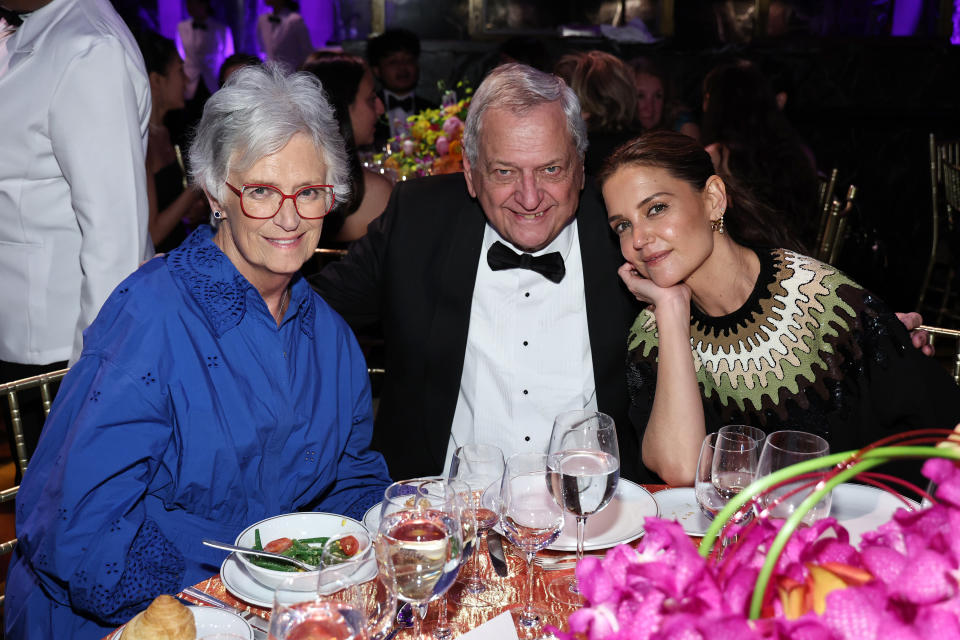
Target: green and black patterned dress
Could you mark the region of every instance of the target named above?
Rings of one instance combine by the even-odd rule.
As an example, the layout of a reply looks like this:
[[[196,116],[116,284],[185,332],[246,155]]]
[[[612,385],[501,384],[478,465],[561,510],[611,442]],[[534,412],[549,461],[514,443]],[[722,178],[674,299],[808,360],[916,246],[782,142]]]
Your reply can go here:
[[[750,424],[769,432],[789,428],[813,432],[829,440],[832,452],[857,448],[892,433],[913,428],[952,427],[960,421],[960,390],[940,364],[913,348],[905,328],[885,304],[834,267],[785,249],[757,251],[762,268],[751,296],[739,310],[722,317],[710,317],[691,305],[691,345],[708,433],[726,424]],[[645,309],[637,318],[629,334],[628,381],[632,399],[631,420],[642,432],[650,415],[657,376],[658,334],[654,314]]]

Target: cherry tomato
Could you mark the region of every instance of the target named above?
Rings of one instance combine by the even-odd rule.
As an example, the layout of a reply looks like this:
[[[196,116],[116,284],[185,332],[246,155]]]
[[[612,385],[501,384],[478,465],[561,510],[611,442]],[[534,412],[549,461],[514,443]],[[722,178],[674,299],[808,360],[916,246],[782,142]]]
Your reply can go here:
[[[348,557],[356,554],[359,549],[359,541],[353,536],[347,536],[340,539],[339,544],[341,551]]]
[[[276,553],[281,553],[289,548],[293,545],[293,541],[289,538],[284,537],[282,538],[276,539],[268,543],[264,547],[265,551]]]

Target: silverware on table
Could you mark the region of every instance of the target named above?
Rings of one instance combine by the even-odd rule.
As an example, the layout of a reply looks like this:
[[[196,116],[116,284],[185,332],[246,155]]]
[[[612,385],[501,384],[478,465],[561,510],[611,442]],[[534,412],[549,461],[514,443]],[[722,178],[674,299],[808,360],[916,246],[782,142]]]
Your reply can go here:
[[[487,533],[487,546],[490,559],[493,567],[498,576],[502,577],[506,577],[509,573],[502,540],[502,536],[496,531],[491,529]]]
[[[255,640],[267,640],[269,629],[269,624],[267,620],[251,612],[242,610],[200,590],[193,587],[186,587],[181,593],[194,599],[214,607],[227,610],[237,615],[246,621],[250,625],[254,632],[254,636]]]
[[[384,636],[382,640],[391,640],[400,632],[405,629],[413,626],[413,609],[411,603],[404,603],[398,610],[395,619],[395,623],[392,629]]]
[[[275,560],[284,561],[293,565],[306,571],[313,571],[318,569],[319,567],[307,563],[295,558],[282,555],[282,554],[242,547],[227,543],[203,538],[202,543],[207,546],[218,549],[232,551],[246,555],[251,555],[269,558]]]

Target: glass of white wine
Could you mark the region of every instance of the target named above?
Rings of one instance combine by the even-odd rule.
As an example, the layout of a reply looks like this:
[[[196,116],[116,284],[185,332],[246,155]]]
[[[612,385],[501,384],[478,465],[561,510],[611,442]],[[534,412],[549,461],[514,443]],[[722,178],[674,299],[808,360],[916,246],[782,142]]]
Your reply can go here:
[[[792,430],[772,432],[767,438],[760,456],[758,468],[758,476],[762,477],[797,463],[826,456],[830,451],[828,442],[818,435],[807,432]],[[763,508],[771,516],[777,518],[788,518],[814,490],[817,485],[809,480],[801,480],[796,482],[788,483],[771,490],[763,496]],[[829,515],[833,496],[829,493],[804,515],[802,522],[808,525]],[[805,484],[811,485],[804,489]]]
[[[385,493],[377,539],[377,557],[382,566],[381,571],[388,570],[394,575],[399,599],[416,606],[418,613],[424,610],[428,603],[443,596],[452,584],[467,553],[466,544],[472,543],[463,527],[464,511],[454,486],[446,479],[433,477],[402,481],[392,484]],[[421,615],[414,615],[413,638],[423,639]]]

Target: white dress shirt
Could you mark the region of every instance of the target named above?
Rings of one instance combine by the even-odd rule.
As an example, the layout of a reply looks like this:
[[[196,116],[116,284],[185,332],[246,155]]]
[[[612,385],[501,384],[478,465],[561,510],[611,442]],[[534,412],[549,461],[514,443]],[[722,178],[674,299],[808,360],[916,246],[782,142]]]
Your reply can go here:
[[[473,442],[499,446],[506,457],[519,452],[547,452],[554,418],[563,411],[597,407],[586,313],[582,263],[575,218],[548,246],[534,255],[558,251],[564,259],[566,273],[561,283],[554,283],[534,271],[519,268],[493,272],[487,262],[487,250],[497,240],[515,249],[488,224],[485,231],[473,295],[462,377],[446,460],[447,468],[454,448]]]
[[[390,137],[396,137],[404,133],[407,129],[407,118],[416,113],[415,108],[415,97],[413,91],[401,96],[385,88],[383,89],[385,109],[385,115],[389,124],[390,130]],[[390,109],[391,98],[395,98],[400,100],[404,100],[409,97],[413,105],[410,110],[406,110],[399,106]]]
[[[257,29],[257,44],[267,60],[279,62],[291,71],[295,71],[306,58],[314,50],[306,24],[300,14],[285,9],[278,13],[265,13],[258,16]]]
[[[82,346],[82,330],[95,318],[104,300],[152,251],[147,225],[148,214],[145,157],[151,99],[143,61],[133,37],[108,0],[55,0],[26,16],[21,26],[3,42],[0,55],[0,121],[5,125],[0,154],[0,360],[28,364],[47,364],[77,356]]]
[[[190,19],[182,21],[177,25],[176,44],[184,63],[184,71],[187,77],[186,97],[188,100],[194,98],[201,76],[208,91],[213,94],[218,88],[219,69],[225,59],[234,54],[234,43],[231,29],[211,16],[203,21],[205,28],[194,28],[194,20]]]

